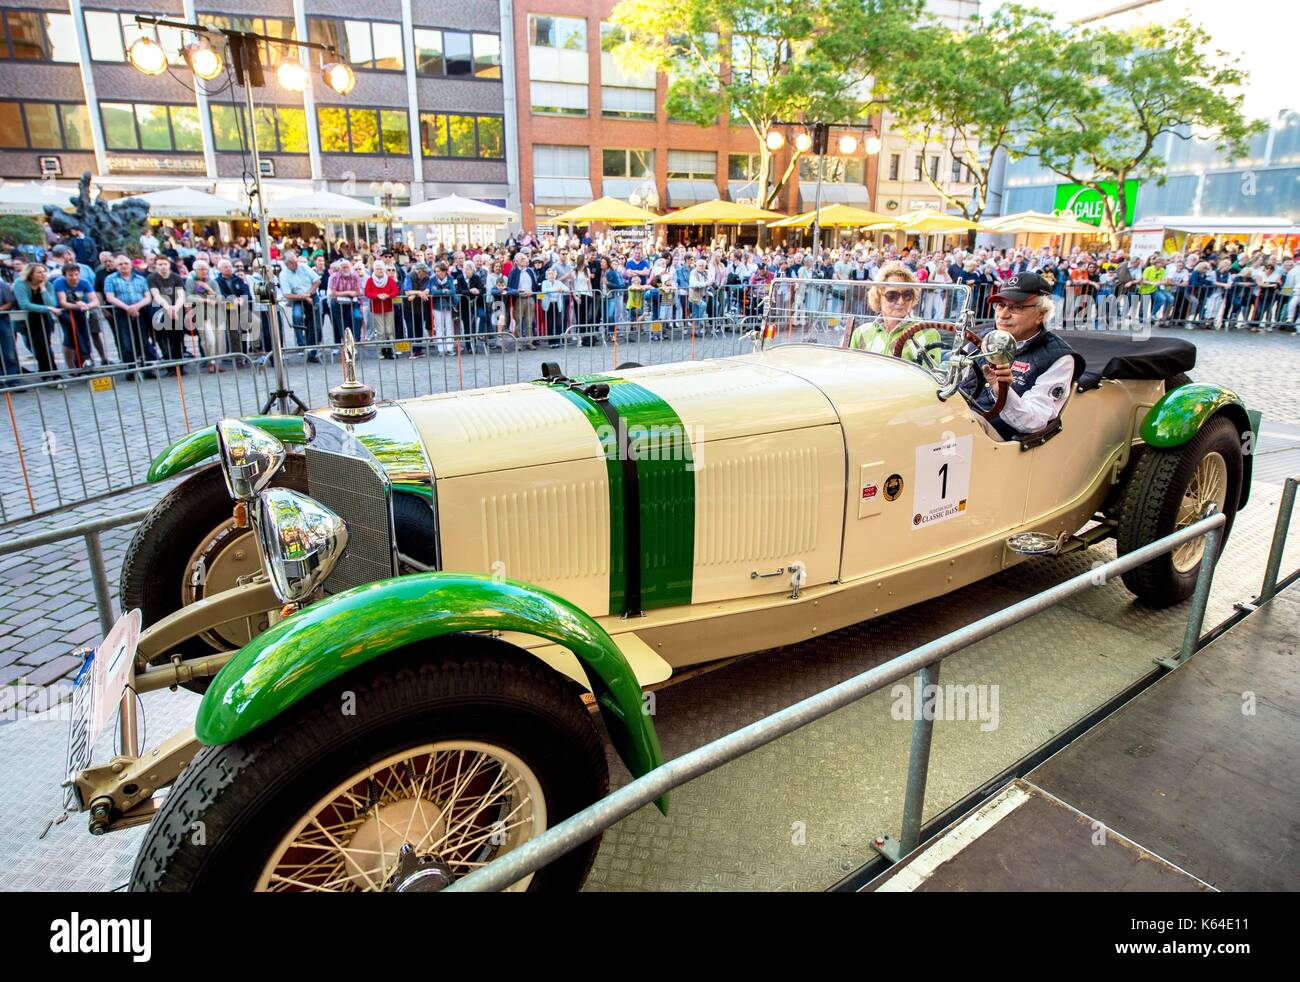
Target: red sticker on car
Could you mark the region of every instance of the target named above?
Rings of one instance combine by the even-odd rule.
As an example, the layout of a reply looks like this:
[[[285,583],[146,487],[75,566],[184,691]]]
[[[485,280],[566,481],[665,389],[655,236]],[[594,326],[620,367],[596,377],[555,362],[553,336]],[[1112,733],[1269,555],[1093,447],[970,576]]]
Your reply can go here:
[[[879,486],[874,482],[863,487],[862,492],[862,499],[867,500],[875,498],[879,491]]]

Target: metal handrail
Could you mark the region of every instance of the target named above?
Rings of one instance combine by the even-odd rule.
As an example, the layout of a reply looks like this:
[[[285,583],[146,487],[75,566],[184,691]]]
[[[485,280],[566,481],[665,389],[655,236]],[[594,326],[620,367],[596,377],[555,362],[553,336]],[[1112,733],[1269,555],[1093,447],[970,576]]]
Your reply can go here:
[[[1297,488],[1300,484],[1300,474],[1286,479],[1279,507],[1279,511],[1261,590],[1257,603],[1262,604],[1269,602],[1275,595],[1282,557],[1286,542],[1297,493]]]
[[[1227,518],[1217,512],[1163,538],[950,633],[670,761],[616,791],[508,853],[450,885],[449,890],[480,892],[501,890],[545,866],[671,790],[859,700],[900,679],[925,670],[973,644],[1077,594],[1085,592],[1205,534],[1205,551],[1189,616],[1189,634],[1198,636]],[[924,768],[917,766],[929,756],[929,721],[917,720],[909,766],[908,797],[924,799]],[[901,841],[907,852],[917,843],[906,826]],[[915,805],[908,816],[919,827],[920,807]]]
[[[21,537],[7,542],[0,542],[0,557],[81,536],[84,538],[90,566],[100,626],[106,636],[116,621],[100,538],[100,532],[142,521],[150,512],[152,508],[144,508],[109,518],[99,519],[63,528]]]

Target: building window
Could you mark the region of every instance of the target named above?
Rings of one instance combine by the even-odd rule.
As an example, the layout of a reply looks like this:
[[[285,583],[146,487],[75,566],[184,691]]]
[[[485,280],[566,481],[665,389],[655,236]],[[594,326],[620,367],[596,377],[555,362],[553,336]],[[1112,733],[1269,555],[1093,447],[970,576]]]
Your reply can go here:
[[[589,78],[585,19],[529,15],[529,54],[530,102],[533,113],[565,115],[587,115],[589,102],[587,90]]]
[[[534,175],[538,177],[557,178],[589,178],[589,153],[587,147],[578,146],[534,145]]]
[[[864,158],[829,156],[824,157],[823,172],[823,183],[836,183],[863,184],[865,179],[866,163]],[[818,168],[816,158],[805,156],[800,159],[800,181],[816,181]]]
[[[484,34],[476,33],[472,35],[474,59],[474,73],[476,78],[500,80],[501,76],[501,53],[500,36],[493,34]]]
[[[900,174],[901,158],[900,154],[895,153],[890,155],[889,170],[889,180],[894,181],[899,180]]]
[[[728,179],[738,181],[757,181],[759,168],[759,154],[728,154]]]
[[[602,173],[603,177],[626,178],[654,177],[654,151],[650,149],[603,149],[602,154]]]
[[[410,140],[406,110],[362,107],[320,106],[317,111],[322,152],[330,153],[375,154],[397,155],[410,153]]]
[[[0,103],[0,147],[16,149],[43,149],[92,150],[89,116],[85,104],[5,101]]]
[[[587,51],[587,26],[584,18],[559,17],[529,14],[529,40],[530,46],[579,51]]]
[[[419,115],[422,156],[437,158],[504,159],[504,135],[503,118],[498,116],[477,116],[426,112]]]
[[[587,101],[587,85],[540,81],[531,81],[530,86],[532,112],[548,114],[586,116],[588,112]]]
[[[331,18],[311,17],[308,22],[309,40],[316,43],[332,45],[339,51],[339,57],[355,68],[380,71],[402,71],[404,67],[401,27],[399,23]]]
[[[609,118],[643,119],[654,120],[656,107],[656,98],[654,89],[648,89],[625,87],[601,86],[602,116]]]
[[[717,156],[715,152],[675,150],[670,149],[668,153],[667,166],[667,179],[702,180],[716,180]]]
[[[305,109],[282,106],[264,106],[257,109],[256,118],[258,145],[261,153],[303,154],[308,152]],[[219,151],[234,152],[247,152],[252,148],[247,134],[246,113],[243,107],[210,103],[215,148]]]
[[[929,172],[931,180],[937,184],[939,178],[940,156],[931,156],[929,159]]]
[[[955,183],[961,181],[962,163],[959,158],[954,157],[952,162],[951,177],[951,181]]]
[[[142,37],[156,38],[166,53],[170,65],[179,66],[184,64],[182,50],[187,38],[179,29],[168,27],[142,27],[135,21],[135,15],[101,10],[85,10],[85,20],[90,53],[93,61],[114,62],[121,63],[126,61],[126,52],[132,43]]]
[[[914,160],[914,181],[920,181],[924,180],[924,157],[921,155],[917,155]]]
[[[449,31],[444,31],[443,36],[443,46],[446,74],[450,77],[471,77],[473,73],[473,58],[471,37],[468,33]]]
[[[3,13],[0,25],[0,58],[12,60],[74,64],[79,60],[75,31],[71,15],[67,13],[55,13],[33,10],[10,10]]]
[[[199,23],[216,28],[222,28],[266,35],[291,41],[295,36],[295,26],[292,20],[274,18],[234,16],[212,13],[199,13],[197,17]],[[292,58],[297,53],[296,49],[267,42],[260,42],[263,64],[275,68],[286,57]],[[90,23],[88,13],[87,27],[90,31]],[[92,32],[92,52],[94,42]]]
[[[190,105],[144,104],[101,102],[100,109],[107,149],[117,151],[150,151],[196,153],[203,151],[197,106]]]
[[[439,77],[477,78],[499,80],[501,76],[500,35],[439,30],[435,28],[415,28],[413,34],[417,74]]]

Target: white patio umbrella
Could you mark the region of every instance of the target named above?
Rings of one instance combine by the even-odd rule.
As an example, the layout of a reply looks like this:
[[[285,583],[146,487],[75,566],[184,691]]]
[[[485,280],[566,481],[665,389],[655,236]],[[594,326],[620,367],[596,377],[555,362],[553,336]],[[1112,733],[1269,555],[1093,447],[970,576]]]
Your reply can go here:
[[[149,217],[153,218],[214,219],[225,219],[246,215],[247,211],[239,202],[186,186],[150,192],[133,196],[150,203]]]
[[[64,188],[45,183],[20,182],[7,182],[0,186],[0,214],[36,216],[43,215],[44,205],[49,204],[66,209],[70,207],[71,200],[78,192],[74,189]]]
[[[394,216],[404,224],[467,224],[480,225],[507,224],[517,218],[516,213],[497,206],[456,195],[450,195],[443,198],[433,199],[394,210]]]
[[[381,205],[326,191],[319,191],[304,195],[272,201],[266,206],[266,217],[291,221],[324,221],[328,220],[351,221],[385,220],[388,212]]]

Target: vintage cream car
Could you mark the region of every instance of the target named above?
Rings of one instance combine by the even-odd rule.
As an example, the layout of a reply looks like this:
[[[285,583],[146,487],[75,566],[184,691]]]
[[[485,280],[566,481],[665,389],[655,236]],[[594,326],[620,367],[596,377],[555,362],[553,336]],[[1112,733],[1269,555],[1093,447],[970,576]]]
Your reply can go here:
[[[609,785],[603,737],[587,705],[597,708],[608,737],[634,776],[661,764],[660,748],[642,691],[688,666],[804,640],[964,587],[1037,554],[1066,553],[1114,536],[1124,553],[1199,518],[1210,504],[1232,516],[1247,498],[1251,431],[1259,422],[1231,391],[1178,376],[1195,358],[1188,343],[1068,335],[1088,364],[1062,414],[1042,432],[1014,442],[1001,440],[955,384],[982,359],[1006,358],[1004,337],[984,336],[980,354],[953,352],[929,369],[900,358],[820,344],[772,343],[748,355],[564,378],[553,365],[537,381],[380,404],[355,380],[331,390],[331,406],[303,416],[232,420],[184,438],[155,463],[150,477],[161,480],[218,455],[167,495],[140,527],[123,570],[123,608],[140,608],[145,629],[134,646],[132,689],[207,686],[194,727],[146,753],[134,745],[133,698],[122,701],[124,754],[105,764],[71,767],[71,796],[98,832],[150,822],[134,871],[134,889],[406,890],[439,888],[602,797]],[[1144,602],[1165,606],[1187,597],[1204,549],[1198,542],[1130,574],[1124,582]],[[535,889],[580,886],[598,847],[595,839],[518,885]]]

